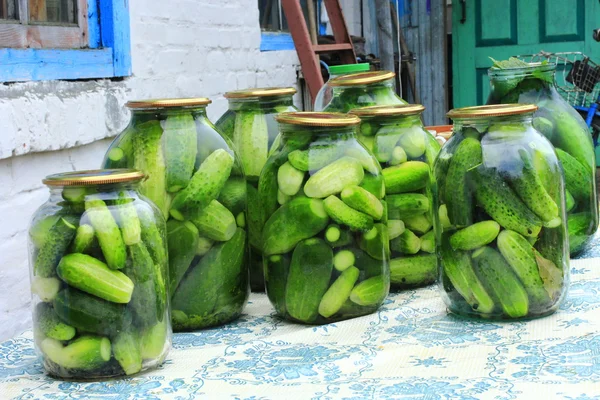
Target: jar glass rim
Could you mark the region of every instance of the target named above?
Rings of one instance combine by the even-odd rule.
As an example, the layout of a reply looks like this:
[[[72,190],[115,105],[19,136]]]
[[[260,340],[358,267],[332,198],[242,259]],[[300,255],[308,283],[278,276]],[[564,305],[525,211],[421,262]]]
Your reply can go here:
[[[495,105],[474,106],[452,109],[447,114],[448,118],[454,119],[475,118],[486,118],[508,116],[512,115],[529,114],[537,111],[538,107],[533,104],[499,104]]]
[[[309,126],[334,127],[341,127],[358,125],[360,123],[360,119],[356,116],[342,113],[324,112],[285,112],[277,115],[275,118],[280,124],[287,124]]]
[[[488,74],[490,77],[511,76],[525,76],[530,75],[537,70],[537,73],[551,73],[555,72],[556,68],[556,64],[549,62],[546,63],[542,62],[537,62],[535,63],[531,63],[527,66],[518,67],[512,68],[498,68],[492,67],[488,69]]]
[[[146,177],[143,172],[133,169],[101,169],[99,170],[86,170],[76,171],[54,174],[46,176],[42,181],[46,186],[87,186],[111,184],[119,183],[136,182],[140,181]]]
[[[126,107],[130,109],[145,109],[164,108],[187,107],[197,107],[206,106],[212,102],[209,98],[203,97],[196,98],[171,98],[155,99],[135,100],[131,100],[126,103]]]
[[[298,91],[292,87],[267,87],[263,88],[251,88],[226,92],[224,95],[225,98],[230,99],[255,98],[262,97],[271,97],[288,95],[289,96],[293,95]]]

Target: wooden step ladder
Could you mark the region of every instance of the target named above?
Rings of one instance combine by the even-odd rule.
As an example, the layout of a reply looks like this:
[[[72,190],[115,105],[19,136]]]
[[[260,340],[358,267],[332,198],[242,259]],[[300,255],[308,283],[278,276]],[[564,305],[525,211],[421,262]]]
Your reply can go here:
[[[281,4],[287,20],[289,30],[292,36],[301,65],[303,75],[308,87],[313,103],[319,90],[324,83],[321,73],[320,64],[318,58],[318,54],[327,53],[338,53],[342,64],[353,64],[357,62],[352,41],[343,15],[339,0],[323,0],[326,8],[335,40],[334,44],[324,44],[320,45],[312,42],[302,10],[299,0],[281,0]]]

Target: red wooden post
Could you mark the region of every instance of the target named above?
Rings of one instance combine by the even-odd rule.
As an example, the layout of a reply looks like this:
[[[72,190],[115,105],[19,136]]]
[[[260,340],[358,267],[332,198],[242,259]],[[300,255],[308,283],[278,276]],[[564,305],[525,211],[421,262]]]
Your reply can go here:
[[[352,45],[352,42],[341,8],[339,0],[324,0],[324,2],[331,25],[335,40],[335,42],[339,44],[344,43],[344,44],[348,43]],[[356,63],[356,57],[353,46],[349,47],[351,48],[340,52],[340,57],[343,64],[352,64]]]

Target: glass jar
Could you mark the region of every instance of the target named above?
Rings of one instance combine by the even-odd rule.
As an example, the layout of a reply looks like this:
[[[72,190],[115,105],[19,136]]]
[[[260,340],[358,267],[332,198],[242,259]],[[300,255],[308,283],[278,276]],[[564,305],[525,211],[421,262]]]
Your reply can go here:
[[[293,95],[297,92],[293,87],[281,88],[267,88],[247,89],[224,93],[229,102],[229,108],[217,122],[216,127],[223,135],[231,140],[243,167],[247,179],[248,213],[248,243],[250,279],[250,285],[253,292],[264,292],[264,284],[261,249],[261,232],[264,221],[260,214],[257,197],[258,178],[270,152],[276,148],[278,143],[278,127],[275,118],[278,113],[298,110],[293,105]]]
[[[327,82],[322,86],[317,95],[314,102],[314,110],[319,111],[324,109],[326,105],[330,102],[333,96],[333,90],[329,83],[331,80],[344,75],[361,72],[365,72],[370,70],[370,63],[358,63],[356,64],[333,65],[328,67],[329,76]]]
[[[532,118],[537,106],[516,104],[472,107],[452,110],[447,114],[454,122],[454,134],[442,149],[435,163],[434,170],[438,191],[434,192],[435,224],[441,288],[444,299],[450,311],[464,316],[497,319],[533,318],[553,313],[558,307],[566,293],[569,276],[569,261],[564,186],[560,165],[552,144],[532,126]]]
[[[425,108],[421,105],[396,105],[394,106],[375,106],[356,109],[349,113],[359,116],[362,120],[358,137],[361,143],[371,150],[381,164],[385,185],[388,216],[388,228],[391,252],[390,273],[392,287],[398,289],[424,286],[435,282],[437,277],[437,262],[435,254],[435,237],[433,228],[432,195],[434,183],[432,172],[435,159],[441,147],[432,134],[425,130],[421,120],[421,115]]]
[[[137,188],[144,176],[140,171],[120,169],[71,172],[49,176],[43,181],[50,189],[50,197],[35,213],[30,225],[29,238],[30,277],[32,294],[34,344],[46,371],[51,375],[62,378],[91,379],[134,374],[158,366],[165,358],[171,344],[171,325],[169,319],[165,223],[160,211],[149,201],[137,194]]]
[[[488,104],[515,103],[527,103],[536,104],[539,108],[534,115],[533,126],[548,138],[557,150],[557,155],[563,166],[565,174],[568,226],[571,256],[581,252],[598,227],[598,203],[596,189],[596,169],[595,152],[591,134],[582,117],[561,96],[555,87],[555,78],[556,64],[531,63],[529,67],[504,69],[492,68],[488,70],[491,86]]]
[[[394,81],[395,73],[390,71],[371,71],[367,72],[357,73],[340,76],[327,82],[333,88],[333,96],[330,102],[324,106],[323,111],[332,112],[347,112],[353,109],[370,106],[379,105],[383,105],[406,104],[406,101],[395,94],[395,85]],[[322,110],[315,108],[316,112]]]
[[[280,123],[281,143],[269,158],[262,172],[259,183],[259,199],[266,221],[263,230],[263,257],[267,295],[280,316],[293,321],[309,324],[322,324],[371,313],[377,310],[389,292],[389,252],[387,222],[384,207],[385,191],[380,167],[374,157],[356,138],[356,128],[360,121],[357,117],[337,113],[297,112],[280,114],[276,119]]]
[[[206,116],[206,107],[211,101],[205,98],[130,101],[126,104],[132,112],[130,124],[113,142],[107,152],[103,165],[108,168],[119,162],[142,171],[149,177],[140,185],[140,192],[158,205],[167,220],[166,226],[169,261],[169,292],[171,296],[172,323],[174,331],[193,330],[223,324],[237,318],[241,313],[249,293],[246,245],[246,183],[241,166],[233,152],[229,140],[223,138]]]

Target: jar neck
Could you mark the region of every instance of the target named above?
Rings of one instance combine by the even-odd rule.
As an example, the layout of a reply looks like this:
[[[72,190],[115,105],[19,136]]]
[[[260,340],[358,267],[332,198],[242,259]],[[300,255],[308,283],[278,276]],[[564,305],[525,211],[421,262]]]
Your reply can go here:
[[[338,141],[357,140],[357,126],[335,127],[324,127],[304,126],[289,124],[280,124],[280,130],[282,142],[284,144],[291,140],[292,141],[297,142],[300,137],[305,138],[307,143],[321,141]]]
[[[241,98],[229,99],[229,109],[235,111],[243,109],[262,109],[267,110],[275,107],[288,106],[293,106],[293,99],[292,95],[281,95],[279,96],[267,96],[255,97]]]
[[[119,196],[122,198],[137,198],[137,190],[140,182],[126,182],[124,183],[119,183],[95,185],[79,186],[48,186],[50,194],[50,199],[62,200],[64,198],[63,193],[68,191],[85,193],[87,195],[97,194],[103,198],[115,198]]]
[[[186,114],[192,114],[195,118],[204,117],[206,118],[206,105],[201,106],[185,107],[151,108],[153,109],[135,109],[131,110],[132,114],[131,119],[132,123],[142,122],[159,119],[160,120],[164,119],[170,116]]]
[[[540,81],[539,84],[545,87],[552,87],[555,83],[556,64],[544,64],[542,65],[538,65],[520,68],[501,69],[493,68],[489,69],[488,75],[492,83],[498,82],[502,82],[510,80],[517,80],[521,81],[529,79],[535,79]]]
[[[383,125],[395,125],[418,126],[423,126],[421,119],[421,114],[416,114],[414,115],[399,115],[379,116],[375,116],[364,118],[362,118],[366,121]]]
[[[487,133],[490,127],[506,127],[506,134],[519,134],[532,127],[532,120],[533,116],[532,112],[527,114],[511,115],[507,116],[491,117],[480,117],[460,118],[456,118],[453,120],[454,124],[453,134],[461,131],[465,128],[474,128],[478,131]]]

